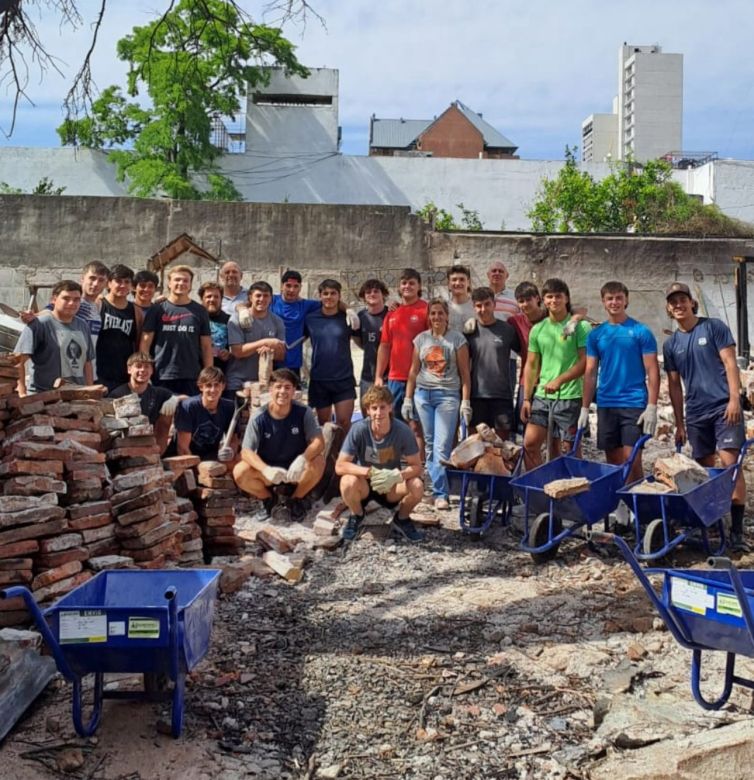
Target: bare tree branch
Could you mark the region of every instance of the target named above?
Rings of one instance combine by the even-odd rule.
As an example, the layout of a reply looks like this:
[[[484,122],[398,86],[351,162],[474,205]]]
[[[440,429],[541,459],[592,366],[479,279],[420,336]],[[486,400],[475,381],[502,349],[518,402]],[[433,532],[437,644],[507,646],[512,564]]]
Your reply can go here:
[[[66,119],[74,119],[77,115],[87,112],[93,101],[96,85],[93,81],[91,71],[91,58],[96,46],[98,36],[106,9],[107,0],[101,0],[101,6],[96,20],[93,26],[91,42],[80,68],[64,100],[64,106],[66,114]]]

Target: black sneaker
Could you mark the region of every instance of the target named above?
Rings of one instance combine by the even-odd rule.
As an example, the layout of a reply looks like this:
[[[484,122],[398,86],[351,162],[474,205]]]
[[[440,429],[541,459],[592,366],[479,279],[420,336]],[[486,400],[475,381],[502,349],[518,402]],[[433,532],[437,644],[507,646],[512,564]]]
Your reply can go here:
[[[291,523],[291,510],[290,505],[286,502],[282,502],[274,506],[270,514],[271,521],[282,523]]]
[[[751,552],[751,547],[745,540],[742,533],[731,532],[730,541],[728,546],[731,552],[747,553]]]
[[[419,542],[424,540],[424,533],[417,528],[410,518],[400,518],[396,513],[392,522],[392,527],[394,535],[398,536],[412,542]]]
[[[274,508],[277,502],[277,498],[273,495],[272,497],[266,498],[262,500],[263,508],[266,513],[267,517],[271,517]]]
[[[355,515],[351,514],[342,532],[341,536],[344,541],[352,541],[358,537],[361,531],[361,526],[364,519],[364,515]]]
[[[295,522],[301,522],[306,516],[310,507],[308,501],[305,499],[299,499],[295,498],[291,500],[290,509],[291,518]]]

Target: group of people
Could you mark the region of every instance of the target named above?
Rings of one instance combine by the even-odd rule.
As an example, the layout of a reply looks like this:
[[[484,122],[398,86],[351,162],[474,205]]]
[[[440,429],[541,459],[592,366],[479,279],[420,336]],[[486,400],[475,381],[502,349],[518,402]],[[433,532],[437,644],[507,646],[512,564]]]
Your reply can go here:
[[[26,361],[31,361],[29,390],[42,392],[60,382],[103,383],[113,397],[137,392],[162,449],[230,462],[238,487],[263,501],[270,513],[298,518],[308,509],[307,496],[324,475],[326,458],[321,426],[332,420],[347,434],[334,467],[350,514],[343,536],[353,540],[360,531],[366,504],[373,499],[395,510],[393,527],[408,540],[422,538],[409,515],[424,494],[423,469],[427,471],[432,501],[439,510],[450,507],[444,466],[458,433],[485,422],[504,439],[523,426],[524,465],[528,470],[540,464],[545,440],[553,457],[571,448],[578,429],[588,427],[590,403],[597,404],[597,444],[610,464],[624,463],[642,433],[655,433],[660,380],[656,340],[648,327],[628,316],[629,294],[625,284],[612,280],[600,289],[606,320],[594,327],[572,307],[568,285],[562,279],[550,278],[540,287],[525,281],[510,292],[505,264],[495,260],[487,269],[488,284],[472,290],[470,269],[458,263],[447,270],[448,294],[425,301],[420,272],[408,267],[400,275],[397,301],[389,304],[387,287],[379,278],[366,280],[357,294],[364,306],[357,312],[344,305],[340,282],[328,278],[319,284],[317,301],[301,298],[302,276],[292,269],[283,273],[278,295],[265,280],[242,287],[243,271],[234,261],[221,266],[218,282],[204,282],[192,300],[193,269],[178,265],[168,270],[165,297],[155,298],[159,281],[154,273],[94,262],[84,267],[80,281],[61,281],[53,288],[49,307],[38,315],[27,311],[16,351],[20,356],[18,390],[27,393]],[[662,348],[679,443],[690,442],[694,458],[707,467],[719,456],[724,467],[733,463],[745,438],[734,339],[725,323],[698,315],[698,304],[685,284],[674,282],[666,290],[667,311],[677,328]],[[237,392],[248,382],[258,381],[261,356],[274,361],[269,402],[251,418],[242,443],[225,435],[233,416]],[[732,547],[744,551],[745,482],[740,474],[732,495]],[[293,399],[300,385],[304,340],[311,342],[307,407]],[[350,354],[354,341],[363,350],[362,370],[357,383]],[[358,388],[363,419],[352,425]],[[641,458],[635,459],[632,478],[641,477]]]

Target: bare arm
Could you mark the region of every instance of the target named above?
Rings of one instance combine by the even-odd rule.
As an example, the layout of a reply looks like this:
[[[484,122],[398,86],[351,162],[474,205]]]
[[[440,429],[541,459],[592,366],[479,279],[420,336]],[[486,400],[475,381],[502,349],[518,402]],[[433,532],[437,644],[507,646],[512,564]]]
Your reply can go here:
[[[91,361],[86,361],[84,365],[84,380],[86,385],[92,385],[94,382],[94,378],[93,369]]]
[[[212,367],[214,359],[213,354],[211,336],[207,335],[205,336],[200,336],[200,343],[202,358],[202,368]]]
[[[735,351],[734,347],[730,346],[722,349],[719,354],[724,366],[729,392],[729,401],[724,415],[726,422],[730,425],[734,425],[740,422],[742,418],[742,413],[740,397],[741,392],[740,375],[736,362]]]
[[[653,405],[657,404],[659,393],[660,379],[658,359],[656,353],[643,354],[643,362],[647,376],[648,394],[648,403]]]
[[[191,455],[190,446],[192,435],[190,431],[178,431],[176,437],[177,451],[178,455]]]
[[[241,459],[254,470],[261,472],[269,465],[263,461],[256,451],[246,448],[242,448],[241,453]]]
[[[154,341],[154,335],[155,335],[153,331],[146,331],[141,334],[140,344],[139,351],[149,354],[151,350],[152,345]]]
[[[368,478],[370,470],[370,466],[362,466],[355,463],[354,456],[343,453],[340,453],[336,461],[335,468],[335,473],[339,476],[349,475],[364,478]]]
[[[419,453],[409,456],[405,456],[407,466],[401,470],[401,474],[405,482],[413,478],[421,478],[423,473],[423,466],[421,462],[421,457]]]
[[[470,390],[471,386],[470,373],[470,363],[469,348],[466,343],[457,350],[456,356],[457,366],[461,381],[461,400],[470,400]]]
[[[375,377],[375,385],[379,386],[383,384],[383,378],[387,370],[389,364],[390,350],[390,343],[380,343],[378,347],[376,362]]]
[[[523,422],[528,422],[531,415],[531,408],[534,392],[540,373],[541,359],[539,354],[529,351],[524,369],[524,398],[521,409],[520,417]]]
[[[305,459],[308,461],[314,460],[313,459],[324,452],[324,437],[320,434],[313,438],[308,444],[303,454]]]
[[[412,361],[405,392],[405,398],[413,398],[416,385],[416,381],[420,368],[420,359],[418,350],[415,346],[413,354]]]
[[[582,396],[582,408],[588,408],[594,399],[597,380],[599,362],[598,358],[587,356],[584,377],[584,384]]]
[[[157,443],[160,448],[160,454],[164,453],[169,443],[169,434],[173,419],[172,415],[160,415],[157,420],[154,427],[154,433]]]
[[[266,349],[274,351],[274,356],[276,360],[282,360],[285,355],[285,343],[278,339],[274,338],[265,338],[254,342],[250,342],[242,344],[234,344],[230,346],[230,351],[233,356],[238,359],[250,357]]]
[[[19,396],[23,397],[27,395],[28,393],[26,382],[26,364],[30,356],[25,354],[23,355],[19,355],[19,360],[17,366],[17,391]]]
[[[674,414],[676,426],[676,442],[684,442],[686,437],[684,422],[683,393],[679,372],[671,371],[668,374],[668,387],[670,399]]]

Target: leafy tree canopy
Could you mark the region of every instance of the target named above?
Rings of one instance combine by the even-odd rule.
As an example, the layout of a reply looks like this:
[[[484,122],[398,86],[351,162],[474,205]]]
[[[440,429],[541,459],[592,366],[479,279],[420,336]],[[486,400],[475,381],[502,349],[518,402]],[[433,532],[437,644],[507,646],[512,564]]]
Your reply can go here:
[[[419,217],[436,231],[482,231],[484,227],[477,210],[469,209],[462,203],[455,204],[461,213],[461,223],[457,223],[451,213],[442,208],[437,207],[434,202],[430,201],[417,212]]]
[[[543,180],[539,197],[528,214],[535,232],[623,233],[662,234],[685,236],[749,237],[754,235],[754,227],[726,216],[714,205],[705,205],[698,199],[685,193],[681,186],[672,179],[672,168],[666,161],[656,160],[639,165],[631,162],[613,164],[611,174],[597,182],[586,172],[578,169],[574,149],[566,147],[566,162],[556,178]]]
[[[57,131],[63,143],[110,150],[109,158],[116,164],[118,180],[127,180],[130,193],[140,197],[161,196],[184,199],[241,200],[231,181],[219,173],[215,162],[222,152],[210,143],[213,117],[233,116],[240,110],[240,97],[248,84],[252,88],[269,80],[268,64],[282,66],[287,73],[309,75],[296,58],[293,45],[282,35],[281,29],[241,19],[235,4],[220,0],[181,0],[158,20],[137,28],[117,43],[118,58],[129,63],[127,97],[118,86],[107,87],[93,103],[90,115],[77,119],[66,119]]]

